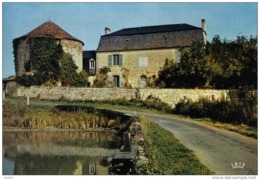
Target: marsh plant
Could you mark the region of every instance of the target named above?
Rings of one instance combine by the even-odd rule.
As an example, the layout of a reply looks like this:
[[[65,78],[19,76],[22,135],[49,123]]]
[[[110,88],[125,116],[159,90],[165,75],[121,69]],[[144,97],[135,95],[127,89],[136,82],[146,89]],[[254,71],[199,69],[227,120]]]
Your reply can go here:
[[[68,112],[46,107],[37,107],[27,106],[23,104],[17,104],[11,101],[3,101],[3,126],[32,129],[41,129],[50,127],[54,128],[65,129],[70,129],[81,130],[94,129],[98,128],[107,127],[109,119],[103,116],[96,114],[92,113],[88,113],[84,111],[80,111]]]

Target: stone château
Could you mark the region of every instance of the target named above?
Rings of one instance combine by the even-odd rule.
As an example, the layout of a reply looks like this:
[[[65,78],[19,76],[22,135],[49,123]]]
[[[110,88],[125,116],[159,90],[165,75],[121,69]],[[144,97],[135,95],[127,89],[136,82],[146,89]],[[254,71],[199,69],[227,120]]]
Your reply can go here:
[[[26,73],[25,68],[25,64],[30,58],[30,41],[36,38],[45,37],[53,38],[60,44],[65,52],[70,54],[78,67],[78,71],[85,70],[89,75],[90,84],[92,85],[99,70],[104,67],[109,67],[112,71],[107,73],[108,79],[108,87],[122,87],[143,88],[149,86],[155,79],[158,75],[159,70],[163,67],[166,59],[172,60],[177,64],[180,60],[181,53],[180,49],[189,47],[193,41],[200,41],[206,43],[205,21],[203,18],[201,22],[201,27],[198,27],[187,24],[178,24],[151,26],[130,28],[123,29],[111,33],[110,28],[105,28],[105,35],[101,36],[97,50],[91,51],[83,51],[84,43],[71,35],[54,23],[50,21],[44,23],[30,32],[20,37],[12,40],[18,44],[17,52],[15,55],[16,75],[21,75]]]

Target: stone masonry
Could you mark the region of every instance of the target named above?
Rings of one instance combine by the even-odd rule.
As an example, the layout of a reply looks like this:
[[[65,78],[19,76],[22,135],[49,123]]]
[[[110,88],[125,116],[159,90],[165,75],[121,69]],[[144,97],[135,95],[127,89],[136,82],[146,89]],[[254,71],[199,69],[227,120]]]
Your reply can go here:
[[[65,87],[58,87],[36,86],[32,86],[28,88],[19,85],[12,95],[20,97],[24,97],[37,98],[47,100],[61,100],[61,99],[73,101],[97,101],[112,100],[125,99],[129,100],[138,97],[145,101],[147,97],[151,95],[160,99],[164,102],[168,104],[173,107],[181,100],[190,99],[193,101],[197,101],[201,98],[205,98],[211,100],[220,100],[229,101],[229,90],[214,90],[180,89],[137,89],[115,88],[87,88]]]

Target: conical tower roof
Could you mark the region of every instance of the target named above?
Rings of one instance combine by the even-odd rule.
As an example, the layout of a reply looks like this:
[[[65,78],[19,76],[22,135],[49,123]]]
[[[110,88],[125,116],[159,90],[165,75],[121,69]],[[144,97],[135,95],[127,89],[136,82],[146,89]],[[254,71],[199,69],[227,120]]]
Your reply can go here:
[[[80,42],[84,45],[85,44],[81,41],[77,39],[65,31],[53,22],[51,21],[47,21],[36,28],[34,29],[30,32],[16,39],[24,38],[28,38],[45,37],[51,37],[57,39],[65,39],[74,40]]]

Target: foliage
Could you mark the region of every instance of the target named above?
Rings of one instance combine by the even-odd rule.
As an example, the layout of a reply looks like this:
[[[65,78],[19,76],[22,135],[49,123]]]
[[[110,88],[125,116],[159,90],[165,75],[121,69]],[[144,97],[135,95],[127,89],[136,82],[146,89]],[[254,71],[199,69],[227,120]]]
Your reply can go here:
[[[56,40],[53,38],[47,37],[49,38],[36,38],[28,40],[28,42],[30,45],[30,59],[26,62],[24,67],[26,71],[34,71],[34,76],[30,76],[26,77],[25,75],[17,78],[18,83],[26,86],[48,84],[52,85],[58,83],[56,82],[61,81],[63,85],[68,86],[68,85],[73,86],[86,86],[88,82],[88,77],[87,73],[83,72],[77,73],[77,67],[74,62],[71,56],[63,51],[61,44],[57,44]],[[17,55],[18,42],[14,40],[14,52],[15,60]]]
[[[161,87],[166,88],[177,87],[181,82],[180,83],[181,77],[180,73],[179,75],[180,67],[179,69],[179,64],[175,64],[173,60],[170,60],[166,59],[164,64],[163,69],[158,72],[158,78],[156,82],[156,84],[160,86]]]
[[[111,101],[112,100],[102,102],[107,103],[115,105],[132,106],[140,108],[156,110],[170,113],[171,111],[172,113],[172,108],[166,103],[162,102],[159,98],[154,97],[151,95],[144,100],[138,99],[132,99],[128,100],[126,99],[122,99]]]
[[[17,82],[18,83],[23,85],[27,87],[29,87],[33,85],[40,85],[40,82],[38,80],[37,74],[33,76],[23,75],[24,76],[19,76],[16,78]]]
[[[188,101],[186,102],[182,101],[177,104],[173,112],[179,114],[187,115],[193,118],[199,118],[208,117],[212,119],[223,123],[238,124],[245,124],[253,127],[257,127],[257,99],[255,95],[251,95],[243,100],[237,96],[241,95],[241,91],[236,91],[236,96],[236,100],[231,100],[231,102],[219,102],[215,101],[213,102],[205,99],[201,99],[197,102]],[[252,94],[252,92],[247,92],[247,94]]]
[[[18,39],[14,39],[13,42],[13,49],[14,61],[15,71],[17,75],[17,64],[18,54],[18,50],[19,40]]]
[[[77,81],[77,85],[80,86],[87,86],[89,84],[88,81],[88,75],[86,71],[84,70],[83,70],[79,72]]]
[[[108,72],[112,72],[111,71],[110,67],[108,67],[104,66],[104,67],[99,69],[99,71],[96,75],[96,79],[95,79],[93,84],[95,84],[92,86],[100,88],[105,87],[107,87],[109,82],[108,81]]]
[[[30,70],[36,70],[38,75],[38,80],[40,84],[42,84],[50,80],[53,80],[58,81],[60,73],[60,69],[59,60],[63,53],[61,45],[57,45],[56,40],[52,38],[35,38],[37,39],[32,39],[30,45],[30,59],[27,63],[28,65],[29,62],[30,66]]]
[[[78,73],[77,72],[78,67],[75,64],[73,60],[71,55],[67,53],[64,53],[60,61],[61,70],[61,74],[60,79],[63,86],[86,86],[88,83],[88,74],[84,71],[80,71],[82,72]]]
[[[257,37],[251,37],[248,39],[244,36],[238,36],[236,40],[232,41],[224,40],[220,40],[220,36],[215,36],[211,43],[207,43],[206,48],[202,43],[194,41],[190,48],[183,49],[180,61],[180,63],[176,64],[166,58],[165,64],[161,71],[159,71],[157,83],[160,87],[173,88],[196,88],[194,87],[207,88],[212,87],[221,89],[223,88],[227,89],[231,88],[248,87],[255,89],[257,88]]]
[[[168,175],[193,175],[214,174],[203,165],[200,162],[195,156],[192,151],[188,149],[184,146],[175,138],[173,134],[165,130],[158,125],[146,119],[141,119],[141,125],[143,130],[146,147],[145,149],[149,159],[149,164],[147,168],[147,172],[151,174]]]
[[[250,37],[249,39],[244,36],[238,36],[236,40],[232,41],[224,40],[220,40],[219,36],[213,37],[212,43],[208,47],[208,53],[210,57],[216,61],[221,67],[222,73],[217,76],[213,78],[212,83],[216,88],[238,88],[242,86],[247,87],[251,87],[255,89],[257,88],[257,37]]]
[[[191,88],[208,86],[212,78],[217,72],[213,62],[208,60],[206,56],[205,51],[204,44],[196,41],[194,41],[190,48],[184,49],[181,56],[180,63],[176,64],[172,61],[166,59],[165,64],[163,68],[159,73],[159,77],[157,83],[159,86],[169,88],[169,87],[186,88]]]

